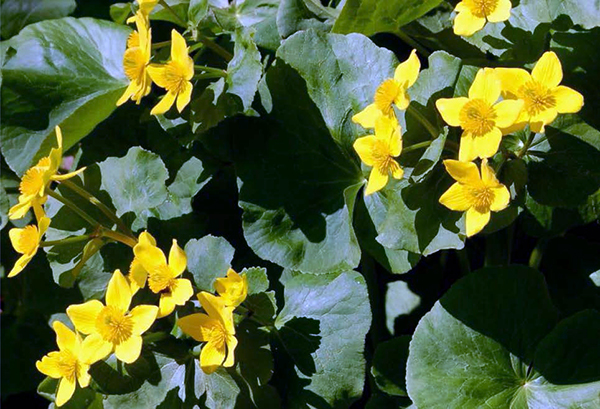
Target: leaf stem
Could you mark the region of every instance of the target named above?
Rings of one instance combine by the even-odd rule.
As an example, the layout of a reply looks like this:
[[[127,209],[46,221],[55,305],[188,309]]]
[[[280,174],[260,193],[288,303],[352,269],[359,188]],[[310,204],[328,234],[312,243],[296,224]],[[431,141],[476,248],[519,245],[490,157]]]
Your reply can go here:
[[[228,76],[226,71],[222,69],[216,68],[200,65],[194,65],[194,68],[200,70],[204,71],[207,73],[211,73],[224,77]]]
[[[171,6],[167,4],[165,0],[159,0],[159,4],[173,15],[179,24],[183,27],[187,27],[187,23],[175,12]]]
[[[74,203],[60,195],[56,192],[52,190],[48,189],[47,194],[60,202],[68,207],[72,210],[92,226],[96,228],[99,226],[101,226],[99,222],[76,205]]]
[[[536,134],[533,132],[531,132],[528,138],[528,139],[523,147],[517,154],[517,158],[521,158],[526,155],[529,148],[530,148],[532,144]]]
[[[402,153],[410,152],[416,150],[428,147],[434,141],[430,140],[428,141],[426,141],[415,144],[403,149]]]
[[[226,77],[226,75],[222,75],[217,73],[205,73],[201,74],[198,74],[194,75],[193,79],[209,79],[222,78]]]
[[[531,268],[538,269],[541,263],[543,254],[547,244],[547,240],[542,238],[537,243],[530,255],[529,261],[529,265]]]
[[[87,241],[97,236],[97,234],[93,233],[89,234],[74,236],[59,240],[48,241],[44,241],[40,243],[40,247],[49,247],[59,245],[65,245],[72,244],[84,241]]]
[[[167,46],[171,44],[171,42],[170,40],[168,41],[159,42],[152,44],[152,49],[158,49]]]
[[[433,140],[439,136],[439,133],[433,124],[423,115],[419,111],[412,106],[414,105],[409,105],[406,112],[410,114],[427,129]]]
[[[133,237],[133,233],[114,212],[98,199],[93,195],[83,188],[72,182],[68,180],[65,180],[60,183],[95,206],[121,229],[125,233],[129,236]]]
[[[197,32],[197,39],[203,44],[225,59],[225,61],[229,62],[233,59],[233,55],[228,51],[209,38]]]
[[[427,57],[431,56],[431,52],[403,31],[401,29],[397,29],[395,33],[400,39],[408,45],[415,49],[420,53]]]
[[[137,244],[137,240],[131,237],[115,231],[103,228],[100,234],[103,237],[107,237],[114,240],[122,243],[127,245],[132,248]]]

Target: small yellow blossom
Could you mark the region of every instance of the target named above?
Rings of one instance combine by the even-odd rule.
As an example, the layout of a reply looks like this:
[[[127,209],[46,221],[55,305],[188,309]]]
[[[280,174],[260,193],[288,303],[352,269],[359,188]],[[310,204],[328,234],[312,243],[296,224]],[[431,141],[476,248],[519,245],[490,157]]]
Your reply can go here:
[[[409,106],[410,100],[408,90],[417,80],[421,67],[419,59],[416,54],[416,50],[413,50],[407,60],[397,66],[394,74],[394,78],[388,79],[381,83],[377,89],[374,96],[374,103],[367,106],[364,110],[353,116],[352,121],[359,124],[364,128],[369,129],[374,128],[378,118],[382,116],[395,117],[393,106],[394,103],[399,109],[404,110]]]
[[[206,342],[201,351],[200,358],[200,364],[203,371],[208,374],[212,373],[217,370],[220,366],[229,367],[233,366],[235,358],[234,352],[238,342],[235,336],[235,329],[233,321],[233,307],[229,307],[225,306],[223,299],[206,292],[201,292],[197,296],[206,314],[202,313],[193,314],[180,318],[177,323],[184,333],[189,335],[199,342]]]
[[[363,162],[368,166],[372,166],[372,168],[365,193],[366,196],[380,190],[387,184],[390,172],[395,179],[402,179],[404,172],[398,163],[394,158],[400,155],[402,148],[402,141],[400,131],[400,127],[396,119],[385,116],[380,116],[375,123],[375,135],[370,135],[359,138],[354,142],[354,148]]]
[[[507,188],[498,181],[493,171],[484,158],[481,165],[481,174],[474,163],[451,160],[445,160],[444,164],[448,172],[456,181],[439,199],[441,204],[454,211],[466,211],[466,233],[469,238],[479,232],[486,226],[490,219],[490,211],[498,212],[507,207],[510,200],[510,194]]]
[[[152,79],[158,86],[167,90],[167,94],[163,98],[151,111],[151,115],[158,115],[163,114],[169,110],[176,101],[176,105],[179,112],[183,111],[190,101],[193,87],[190,81],[194,74],[194,63],[192,59],[188,54],[188,49],[184,38],[176,30],[172,30],[171,59],[167,64],[152,64],[148,66],[148,71]]]
[[[87,339],[82,342],[80,336],[71,330],[65,325],[58,321],[54,321],[53,328],[56,334],[59,351],[54,351],[49,353],[40,360],[36,362],[37,369],[43,374],[55,379],[60,379],[57,391],[55,404],[60,407],[66,403],[72,396],[76,388],[76,383],[79,383],[80,387],[84,388],[88,386],[90,382],[90,376],[88,372],[90,365],[98,360],[91,344]]]
[[[246,274],[240,275],[229,267],[226,277],[217,278],[214,284],[215,289],[220,296],[226,306],[236,307],[242,303],[246,299],[248,290],[248,284]]]
[[[50,224],[50,218],[43,216],[39,221],[37,226],[33,225],[29,225],[23,228],[12,228],[9,232],[9,237],[14,249],[22,255],[17,261],[8,275],[9,278],[17,275],[23,270],[35,255],[37,252],[42,238]]]
[[[455,35],[470,36],[476,32],[481,30],[487,22],[495,23],[508,20],[510,17],[512,5],[510,0],[463,0],[456,5],[455,10],[458,13],[455,18],[453,27]]]
[[[169,315],[174,310],[176,305],[184,305],[193,295],[193,290],[190,280],[183,278],[177,278],[186,270],[187,258],[184,251],[179,247],[176,240],[173,241],[169,254],[168,264],[164,254],[155,244],[149,234],[144,238],[140,237],[140,240],[134,248],[135,257],[147,273],[148,285],[151,291],[160,295],[158,318]]]
[[[532,131],[544,133],[546,125],[552,123],[559,113],[576,113],[581,109],[584,103],[583,96],[578,92],[568,87],[559,85],[563,78],[562,66],[555,53],[550,51],[544,53],[538,61],[530,74],[526,70],[518,68],[495,68],[502,85],[502,96],[506,99],[519,99],[524,101],[524,107],[511,130],[523,129],[528,122]]]
[[[152,82],[147,69],[151,56],[151,31],[144,17],[138,12],[135,17],[135,21],[137,30],[132,32],[128,40],[126,49],[123,58],[123,65],[125,73],[130,82],[126,90],[117,102],[118,107],[130,99],[139,104],[142,98],[150,93]]]
[[[158,4],[159,0],[137,0],[138,5],[139,7],[138,12],[148,23],[149,19],[150,14],[156,6]],[[127,21],[127,23],[130,23],[134,21],[136,17],[130,17]]]
[[[142,343],[141,334],[149,329],[157,317],[158,307],[151,305],[138,305],[129,312],[132,296],[130,287],[126,279],[117,269],[109,282],[106,294],[106,305],[97,300],[92,300],[82,304],[72,305],[67,308],[67,314],[79,332],[88,335],[85,341],[90,344],[95,352],[95,358],[102,359],[114,351],[117,359],[128,364],[137,360],[141,353]]]
[[[128,277],[128,281],[130,282],[132,293],[135,294],[140,288],[144,288],[146,284],[148,273],[140,262],[135,256],[130,266]],[[152,246],[156,247],[156,241],[153,236],[148,233],[149,232],[144,231],[139,235],[138,242],[143,244],[147,246]]]
[[[47,200],[46,189],[52,181],[62,181],[73,177],[79,173],[85,170],[85,167],[73,172],[66,174],[57,174],[62,160],[62,134],[60,129],[57,125],[55,129],[57,141],[57,148],[52,148],[49,156],[41,158],[36,165],[26,171],[22,178],[19,188],[20,191],[19,202],[9,210],[9,219],[20,219],[33,207],[37,215],[39,219],[43,213],[41,206]]]
[[[436,106],[445,121],[452,126],[460,126],[463,130],[459,152],[459,160],[468,162],[478,158],[489,158],[497,152],[503,135],[502,129],[510,127],[516,120],[523,106],[523,102],[519,100],[506,100],[496,103],[501,93],[500,81],[493,69],[486,68],[479,70],[468,92],[468,97],[448,98],[441,98],[436,101]]]

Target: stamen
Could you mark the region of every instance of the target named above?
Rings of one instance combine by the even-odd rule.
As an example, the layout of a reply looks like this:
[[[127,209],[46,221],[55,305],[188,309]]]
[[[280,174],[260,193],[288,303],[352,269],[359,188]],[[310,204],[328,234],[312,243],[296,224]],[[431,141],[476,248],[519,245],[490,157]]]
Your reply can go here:
[[[37,165],[27,170],[23,176],[19,188],[21,194],[26,195],[35,195],[39,193],[44,186],[46,182],[45,178],[45,174],[48,169],[50,165],[50,160],[48,157],[44,157],[39,161]]]
[[[381,173],[386,174],[390,171],[394,164],[398,165],[397,164],[389,152],[389,146],[385,141],[381,140],[376,140],[371,147],[371,154],[375,161],[375,166]]]
[[[58,360],[57,364],[59,372],[61,376],[66,378],[72,382],[74,381],[78,372],[79,367],[79,363],[76,356],[72,352],[68,350],[63,350],[59,352],[57,360]]]
[[[493,106],[481,99],[475,99],[469,101],[462,109],[459,114],[459,119],[463,129],[474,136],[483,136],[492,130],[495,126],[495,120],[497,116]]]
[[[187,81],[185,77],[185,68],[181,66],[181,64],[176,61],[171,61],[166,64],[164,75],[166,86],[167,91],[172,91],[178,93],[183,91]]]
[[[123,65],[125,73],[129,80],[138,82],[145,77],[146,60],[143,53],[141,49],[137,47],[133,48],[129,48],[125,51],[123,59]]]
[[[489,212],[491,204],[493,203],[494,198],[494,194],[493,190],[488,187],[481,187],[477,188],[472,188],[469,192],[472,198],[473,206],[478,212],[483,213]]]
[[[467,0],[465,3],[473,15],[480,18],[485,18],[495,11],[498,5],[498,0]]]
[[[162,292],[166,290],[171,291],[174,287],[176,282],[173,277],[173,273],[167,265],[165,265],[157,268],[149,273],[148,279],[148,283],[150,288],[154,293],[158,293]]]
[[[116,345],[117,345],[125,341],[131,337],[133,328],[133,321],[130,315],[124,313],[115,307],[111,306],[105,306],[98,316],[96,322],[96,327],[103,339]]]
[[[518,92],[519,96],[524,100],[527,113],[531,116],[536,115],[548,109],[556,106],[556,98],[550,90],[535,80],[530,80],[521,87]]]
[[[19,240],[18,247],[20,248],[17,250],[23,254],[30,254],[34,252],[38,246],[39,242],[39,235],[37,227],[33,225],[27,225],[21,233]]]
[[[398,96],[400,92],[400,87],[396,81],[392,79],[389,79],[385,81],[378,87],[374,96],[374,102],[380,111],[382,111],[385,115],[390,116],[393,111],[392,105]]]

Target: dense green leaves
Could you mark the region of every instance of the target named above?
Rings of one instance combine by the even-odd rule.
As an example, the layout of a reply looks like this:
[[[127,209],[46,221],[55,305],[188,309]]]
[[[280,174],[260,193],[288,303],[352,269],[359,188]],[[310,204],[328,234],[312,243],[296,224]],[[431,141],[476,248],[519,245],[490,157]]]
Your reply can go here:
[[[51,147],[55,146],[54,127],[59,124],[63,130],[64,147],[68,148],[90,132],[99,122],[103,120],[116,108],[115,104],[128,83],[122,68],[122,58],[130,28],[108,22],[86,18],[82,19],[66,18],[41,22],[27,27],[18,34],[2,45],[7,53],[2,69],[2,129],[1,133],[2,153],[7,163],[17,174],[21,174],[42,156],[47,155]]]
[[[289,382],[289,393],[286,397],[287,407],[300,408],[313,401],[333,407],[345,407],[361,395],[364,381],[364,358],[362,354],[366,333],[370,325],[371,319],[365,282],[357,272],[347,272],[339,274],[318,275],[298,274],[285,282],[285,306],[278,316],[275,325],[281,331],[288,325],[295,322],[296,340],[300,336],[309,337],[313,342],[301,342],[303,350],[295,350],[296,379]],[[317,329],[308,321],[299,326],[298,319],[318,320],[318,330],[307,334],[306,330]],[[315,345],[319,346],[313,351]]]
[[[76,6],[75,0],[5,0],[0,7],[1,25],[1,34],[3,39],[7,39],[18,33],[24,26],[40,21],[65,17],[72,13]]]
[[[218,277],[224,277],[231,266],[231,262],[234,254],[234,248],[224,238],[211,236],[206,236],[198,240],[191,240],[185,245],[185,249],[188,259],[188,268],[194,277],[195,284],[199,289],[212,292],[214,280]]]

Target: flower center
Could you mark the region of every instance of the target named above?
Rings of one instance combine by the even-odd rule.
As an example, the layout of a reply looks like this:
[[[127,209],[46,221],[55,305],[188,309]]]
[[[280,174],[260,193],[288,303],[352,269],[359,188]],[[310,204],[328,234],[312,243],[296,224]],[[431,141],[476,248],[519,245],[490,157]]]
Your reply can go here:
[[[74,381],[78,372],[79,367],[79,363],[76,356],[72,352],[68,350],[63,350],[59,352],[57,360],[57,364],[59,372],[61,376],[66,378],[72,382]]]
[[[139,47],[139,34],[137,31],[133,31],[128,38],[127,43],[127,48],[130,48]]]
[[[378,109],[384,113],[385,115],[390,116],[393,114],[393,110],[392,105],[398,96],[400,92],[400,85],[393,79],[388,79],[382,83],[377,89],[374,96],[374,101]]]
[[[485,213],[489,211],[492,203],[494,199],[494,193],[492,189],[488,187],[479,187],[475,188],[471,188],[470,194],[472,198],[473,206],[477,211],[481,213]]]
[[[150,272],[148,278],[148,283],[151,290],[155,293],[159,293],[165,291],[171,291],[175,287],[176,281],[173,276],[173,273],[167,265],[163,265]]]
[[[96,322],[96,327],[103,339],[116,345],[117,345],[125,341],[131,337],[133,329],[133,321],[131,316],[124,313],[114,306],[105,306],[98,316]]]
[[[390,154],[388,145],[385,141],[381,140],[375,140],[371,148],[371,154],[375,161],[375,166],[379,169],[381,173],[386,174],[388,171],[393,170],[399,166]]]
[[[34,225],[27,225],[22,231],[19,238],[18,247],[18,251],[23,254],[31,254],[36,252],[39,242],[39,235],[37,227]]]
[[[23,176],[19,188],[21,194],[28,196],[38,195],[47,182],[45,172],[50,168],[50,157],[43,157],[37,164],[37,165],[27,170]]]
[[[141,48],[137,47],[129,48],[125,51],[123,59],[123,65],[125,73],[129,80],[138,82],[144,78],[146,69],[147,61],[143,52]]]
[[[474,136],[483,136],[492,130],[495,126],[496,113],[492,105],[481,99],[472,99],[462,109],[459,114],[459,119],[463,129]]]
[[[185,84],[187,81],[186,76],[186,72],[185,68],[179,62],[175,61],[171,61],[166,64],[164,73],[164,77],[166,85],[166,90],[178,93],[182,92],[185,88]]]
[[[520,97],[524,100],[527,113],[532,116],[556,106],[556,98],[550,90],[535,80],[530,80],[521,87],[518,92]]]
[[[227,336],[226,330],[220,322],[215,322],[210,328],[207,335],[207,341],[214,344],[217,348],[221,348],[225,344]]]
[[[467,6],[473,15],[480,18],[485,18],[495,11],[498,4],[498,0],[469,0],[465,2]]]

